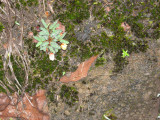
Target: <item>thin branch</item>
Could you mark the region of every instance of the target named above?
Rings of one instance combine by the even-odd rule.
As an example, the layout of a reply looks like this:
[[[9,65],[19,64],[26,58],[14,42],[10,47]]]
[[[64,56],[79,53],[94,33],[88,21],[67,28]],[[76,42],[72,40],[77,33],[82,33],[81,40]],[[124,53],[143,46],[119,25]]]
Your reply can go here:
[[[5,89],[8,95],[10,94],[10,91],[8,89],[0,79],[0,86],[4,89]]]
[[[45,5],[45,0],[43,0],[43,4],[44,12],[46,11],[45,8],[46,10]]]
[[[23,36],[24,26],[24,22],[23,9],[21,11],[21,21],[22,19],[21,26],[21,30],[20,43],[19,44],[23,50]]]
[[[8,65],[9,65],[11,72],[17,84],[19,85],[19,86],[16,85],[17,89],[21,91],[21,89],[20,88],[22,88],[22,87],[17,79],[13,70],[12,64],[10,60],[10,57],[9,57],[9,62]],[[19,87],[21,87],[19,88]]]
[[[8,14],[0,5],[0,8],[7,17],[8,15]]]
[[[24,67],[26,75],[25,85],[24,89],[27,85],[28,83],[28,66],[27,61],[24,56],[22,56],[19,50],[15,44],[13,42],[14,47],[17,51],[18,52],[20,57],[21,57]]]
[[[25,95],[27,99],[33,108],[34,106],[30,100],[29,99],[27,95],[26,96],[26,92]]]

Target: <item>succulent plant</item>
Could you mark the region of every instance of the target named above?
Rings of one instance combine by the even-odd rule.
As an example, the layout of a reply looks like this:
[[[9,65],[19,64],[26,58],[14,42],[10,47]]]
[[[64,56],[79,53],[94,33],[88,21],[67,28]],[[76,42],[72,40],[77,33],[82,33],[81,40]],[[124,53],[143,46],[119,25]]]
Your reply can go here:
[[[58,20],[57,20],[52,24],[49,23],[48,25],[43,19],[41,21],[44,26],[45,27],[40,27],[40,31],[41,30],[38,35],[39,36],[34,36],[34,40],[35,39],[39,42],[36,45],[36,47],[39,47],[40,45],[40,50],[46,51],[47,52],[56,54],[54,53],[58,52],[58,50],[62,48],[64,50],[62,46],[64,46],[65,45],[66,47],[69,42],[63,39],[66,34],[66,33],[65,31],[62,35],[62,30],[58,29],[55,28],[59,27]],[[57,43],[61,43],[61,46],[59,44]]]

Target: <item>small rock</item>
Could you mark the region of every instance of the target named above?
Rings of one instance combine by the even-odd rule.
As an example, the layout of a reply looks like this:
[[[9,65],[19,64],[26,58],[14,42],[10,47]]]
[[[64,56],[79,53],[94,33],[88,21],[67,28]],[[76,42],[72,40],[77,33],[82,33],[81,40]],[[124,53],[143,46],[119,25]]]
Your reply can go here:
[[[64,114],[65,112],[65,115],[69,116],[70,114],[71,113],[67,110],[65,110]]]

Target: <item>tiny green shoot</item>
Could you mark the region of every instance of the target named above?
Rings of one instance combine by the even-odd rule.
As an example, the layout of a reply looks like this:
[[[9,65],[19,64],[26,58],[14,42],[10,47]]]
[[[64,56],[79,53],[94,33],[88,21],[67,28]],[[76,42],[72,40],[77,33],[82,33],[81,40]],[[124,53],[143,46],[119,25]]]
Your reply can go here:
[[[122,50],[123,51],[122,56],[123,58],[127,56],[129,56],[128,51],[127,49],[126,52],[123,48]]]
[[[19,26],[20,25],[16,20],[15,23],[16,24]]]
[[[64,75],[65,75],[65,72],[61,73]]]

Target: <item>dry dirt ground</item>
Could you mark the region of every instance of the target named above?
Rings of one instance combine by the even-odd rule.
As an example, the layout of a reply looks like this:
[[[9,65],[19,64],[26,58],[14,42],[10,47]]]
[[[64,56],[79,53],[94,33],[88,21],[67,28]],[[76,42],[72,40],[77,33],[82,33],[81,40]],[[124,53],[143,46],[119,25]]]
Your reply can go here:
[[[160,62],[160,55],[158,51],[160,51],[160,41],[155,41],[149,42],[149,48],[146,53],[131,54],[129,58],[128,57],[129,64],[125,67],[121,73],[112,73],[114,63],[113,63],[108,56],[108,61],[105,65],[96,68],[92,67],[87,77],[77,82],[69,83],[67,85],[76,87],[79,93],[79,101],[74,107],[70,107],[61,101],[62,100],[57,99],[58,104],[52,103],[49,104],[50,107],[51,117],[54,120],[101,120],[104,113],[112,108],[112,112],[117,116],[118,120],[156,120],[157,116],[158,116],[159,102],[158,98],[156,97],[160,89],[159,87],[160,79],[160,66],[159,68]],[[57,83],[61,86],[62,83]]]
[[[121,72],[117,73],[113,72],[114,65],[113,58],[112,54],[108,53],[106,56],[107,60],[108,60],[104,66],[96,67],[93,65],[89,72],[87,77],[79,81],[75,82],[66,83],[64,84],[68,86],[72,86],[76,88],[78,92],[79,101],[75,105],[71,107],[66,104],[60,97],[59,95],[61,87],[64,83],[56,81],[54,82],[54,86],[48,85],[49,86],[57,88],[56,92],[54,96],[56,98],[54,102],[48,102],[49,109],[51,118],[51,120],[101,120],[105,112],[111,110],[113,114],[117,117],[117,120],[155,120],[160,112],[160,108],[159,99],[157,98],[157,94],[160,93],[160,86],[159,88],[160,82],[160,40],[147,39],[149,47],[146,53],[133,53],[127,58],[129,63]],[[37,17],[42,17],[41,13],[40,15],[34,16],[36,18],[32,20],[33,16],[28,16],[31,23],[23,26],[30,28],[33,24],[36,26],[41,22],[37,20]],[[26,37],[29,31],[24,31]],[[5,50],[0,50],[1,54],[5,52]],[[21,35],[17,36],[13,36],[17,39]],[[15,27],[15,32],[18,29],[18,26],[17,29]],[[27,22],[26,18],[24,22],[28,23]]]

